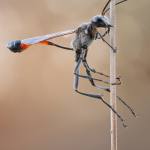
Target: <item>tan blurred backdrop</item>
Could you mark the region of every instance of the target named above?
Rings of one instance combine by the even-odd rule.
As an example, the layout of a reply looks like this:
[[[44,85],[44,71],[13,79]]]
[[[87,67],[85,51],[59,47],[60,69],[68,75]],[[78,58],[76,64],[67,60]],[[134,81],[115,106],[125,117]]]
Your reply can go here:
[[[90,21],[93,16],[99,14],[108,0],[20,0],[0,0],[0,72],[0,150],[95,150],[106,150],[110,149],[110,109],[98,99],[94,99],[77,94],[73,89],[73,82],[74,78],[73,71],[75,65],[74,58],[74,52],[68,51],[51,46],[41,45],[34,45],[27,50],[19,54],[13,53],[6,48],[6,43],[12,40],[23,39],[77,28],[81,23]],[[117,99],[117,109],[120,115],[124,118],[126,123],[130,126],[126,130],[118,119],[118,150],[150,150],[150,127],[150,108],[150,53],[149,49],[150,37],[150,32],[149,28],[150,24],[150,0],[127,0],[129,1],[117,6],[117,21],[116,44],[118,49],[117,58],[117,76],[122,75],[122,85],[117,87],[117,93],[140,115],[138,119],[134,118],[130,111]],[[98,71],[109,74],[109,47],[100,40],[96,40],[91,46],[88,55],[89,65]],[[88,80],[80,78],[79,89],[84,92],[88,92],[100,94],[105,92],[91,86]],[[71,39],[59,38],[52,41],[65,46],[70,46]],[[109,103],[109,93],[105,94],[104,99]],[[95,78],[108,79],[99,75],[94,75]],[[97,85],[108,86],[100,82],[97,82]],[[84,68],[81,66],[81,73],[85,74]],[[105,39],[109,42],[109,36]],[[110,16],[108,11],[107,16]]]

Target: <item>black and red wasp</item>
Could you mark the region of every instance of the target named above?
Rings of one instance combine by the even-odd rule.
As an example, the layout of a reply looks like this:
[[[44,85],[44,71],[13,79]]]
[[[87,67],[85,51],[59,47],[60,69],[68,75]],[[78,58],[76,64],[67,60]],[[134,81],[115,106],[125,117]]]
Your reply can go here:
[[[118,51],[116,50],[118,49],[114,48],[106,42],[104,38],[109,32],[111,27],[114,27],[110,24],[110,20],[105,16],[105,13],[110,9],[105,10],[111,0],[108,0],[108,1],[103,10],[101,14],[101,15],[94,16],[91,21],[92,22],[85,23],[80,25],[77,29],[73,30],[64,31],[52,34],[45,35],[27,39],[21,40],[12,41],[8,43],[7,44],[7,48],[8,48],[13,52],[21,52],[25,50],[34,44],[43,44],[55,46],[64,49],[68,50],[75,51],[75,59],[76,65],[74,71],[75,78],[74,81],[74,89],[77,93],[102,100],[109,108],[113,110],[113,111],[120,119],[121,120],[124,127],[128,127],[124,123],[124,121],[118,113],[102,98],[102,95],[93,94],[87,93],[85,93],[78,91],[78,87],[79,77],[88,79],[93,86],[106,91],[110,92],[110,88],[106,87],[99,86],[94,83],[94,80],[103,82],[107,84],[116,85],[117,85],[121,84],[120,79],[122,78],[118,77],[116,78],[119,82],[114,83],[110,83],[106,81],[99,79],[93,78],[91,72],[106,76],[107,77],[111,77],[109,76],[104,74],[96,71],[96,70],[90,68],[86,59],[87,55],[88,49],[92,42],[97,39],[101,39],[110,47],[111,47],[114,52]],[[53,43],[49,41],[48,40],[67,35],[71,35],[69,34],[74,34],[74,37],[72,41],[72,47],[66,47]],[[82,63],[85,68],[87,75],[87,76],[79,74],[79,68],[81,64]],[[124,102],[117,94],[116,97],[124,103],[131,111],[136,118],[138,116],[129,105]],[[105,28],[106,30],[102,35],[99,33],[98,28]],[[116,5],[121,3],[128,0],[123,0],[117,3],[116,4]]]

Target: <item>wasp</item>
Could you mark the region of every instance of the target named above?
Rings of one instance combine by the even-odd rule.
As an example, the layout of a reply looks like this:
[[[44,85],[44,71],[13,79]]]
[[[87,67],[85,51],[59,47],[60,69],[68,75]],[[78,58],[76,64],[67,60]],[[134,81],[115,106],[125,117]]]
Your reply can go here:
[[[118,77],[115,79],[119,81],[115,83],[110,83],[106,81],[99,79],[93,78],[91,72],[106,76],[107,77],[111,77],[107,75],[99,72],[89,67],[87,60],[87,54],[89,47],[92,43],[94,40],[101,39],[115,52],[117,51],[117,48],[112,47],[104,38],[109,32],[111,27],[114,27],[110,24],[110,20],[105,16],[105,13],[111,8],[106,9],[111,0],[108,0],[108,1],[103,10],[101,14],[102,15],[97,15],[93,17],[91,21],[87,23],[81,24],[77,29],[64,31],[46,35],[42,36],[35,37],[22,40],[17,40],[7,43],[7,48],[8,48],[13,52],[21,52],[25,50],[34,44],[44,44],[58,47],[63,49],[70,50],[75,52],[75,61],[76,63],[74,71],[75,78],[74,79],[74,89],[77,93],[94,98],[100,99],[103,102],[118,116],[122,123],[124,127],[128,127],[125,125],[124,121],[120,115],[102,98],[102,95],[93,94],[89,93],[84,93],[78,90],[79,77],[87,79],[90,81],[91,85],[99,89],[101,89],[110,92],[110,88],[96,85],[94,81],[100,81],[106,83],[106,84],[117,85],[121,84],[121,77]],[[65,47],[51,42],[47,40],[49,40],[59,37],[65,36],[70,34],[74,34],[74,37],[71,43],[72,47]],[[132,114],[136,117],[138,116],[129,105],[124,102],[117,94],[116,97],[131,110]],[[81,63],[82,63],[85,68],[87,75],[87,76],[79,74],[79,70]],[[99,31],[98,32],[98,28],[106,28],[105,32],[101,35]],[[115,4],[117,5],[128,0],[123,0]]]

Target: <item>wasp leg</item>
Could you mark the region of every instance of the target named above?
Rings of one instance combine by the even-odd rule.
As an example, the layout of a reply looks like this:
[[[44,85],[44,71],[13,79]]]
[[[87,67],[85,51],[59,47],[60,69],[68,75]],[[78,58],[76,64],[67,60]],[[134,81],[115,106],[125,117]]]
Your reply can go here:
[[[133,115],[137,118],[139,115],[140,114],[135,113],[133,109],[125,102],[117,95],[115,96],[126,106],[130,109]]]
[[[137,115],[130,106],[125,102],[117,95],[115,96],[126,106],[127,106],[135,117],[138,117],[138,113]],[[94,83],[93,79],[89,79],[89,80],[93,86],[94,86],[100,89],[110,92],[110,88],[98,86]],[[88,67],[87,66],[86,62],[84,61],[83,60],[83,64],[86,70],[87,74],[87,75],[92,77],[92,76]]]
[[[99,39],[101,39],[101,36],[104,38],[108,32],[108,30],[106,30],[100,37],[99,32],[96,32],[93,37],[94,40]]]
[[[110,89],[107,87],[105,87],[99,86],[95,84],[93,79],[89,79],[89,80],[93,86],[106,91],[110,92]],[[82,61],[83,64],[86,70],[87,75],[91,77],[92,77],[92,75],[88,67],[87,66],[87,65],[85,61]]]
[[[90,68],[88,64],[86,59],[83,61],[85,62],[87,67],[88,67],[88,69],[94,73],[97,73],[106,77],[109,77],[110,79],[110,76],[102,73],[100,72],[98,72],[94,69]],[[116,80],[121,81],[121,77],[120,76],[115,78],[118,79]]]
[[[79,75],[76,74],[76,70],[74,70],[74,74],[83,78],[96,80],[99,81],[103,82],[107,84],[114,85],[119,85],[122,83],[120,82],[116,83],[118,82],[114,83],[110,83],[101,79],[92,78],[91,76]],[[83,61],[86,60],[87,53],[88,49],[86,49],[86,46],[82,46],[82,52],[85,50],[85,54],[82,53],[82,55],[81,53],[79,61]],[[81,62],[80,63],[81,65]]]
[[[117,48],[116,47],[114,48],[106,41],[105,40],[102,35],[98,32],[99,33],[97,33],[106,44],[113,49],[114,53],[118,52],[117,51]]]
[[[87,79],[93,79],[94,80],[103,82],[107,84],[114,85],[120,85],[122,83],[120,82],[116,83],[112,83],[105,81],[101,79],[99,79],[93,78],[89,76],[81,75],[76,74],[76,72],[74,72],[74,74],[80,77]]]
[[[96,98],[102,100],[102,102],[108,106],[118,117],[121,121],[124,127],[126,128],[129,126],[125,125],[124,121],[121,117],[112,107],[112,106],[109,105],[102,97],[102,95],[92,94],[88,93],[84,93],[77,90],[79,81],[79,68],[81,64],[81,60],[82,62],[81,58],[80,58],[77,63],[75,68],[74,71],[76,74],[75,73],[74,85],[74,89],[77,93],[87,96],[94,98]]]

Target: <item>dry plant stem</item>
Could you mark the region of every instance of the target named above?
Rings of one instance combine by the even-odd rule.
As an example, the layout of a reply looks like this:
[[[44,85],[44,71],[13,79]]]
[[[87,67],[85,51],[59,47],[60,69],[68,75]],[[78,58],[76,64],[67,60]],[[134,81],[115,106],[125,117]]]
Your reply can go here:
[[[112,26],[113,26],[110,31],[110,45],[115,48],[116,44],[115,46],[116,41],[115,38],[116,22],[116,13],[115,4],[115,0],[111,0],[110,5],[110,21]],[[117,116],[111,109],[111,150],[117,150]],[[110,49],[110,82],[113,83],[115,82],[116,78],[116,52],[115,54],[111,47]],[[113,109],[116,110],[116,85],[110,85],[110,103]]]

